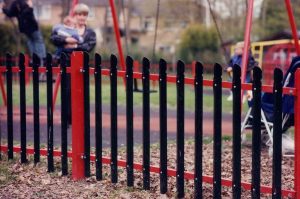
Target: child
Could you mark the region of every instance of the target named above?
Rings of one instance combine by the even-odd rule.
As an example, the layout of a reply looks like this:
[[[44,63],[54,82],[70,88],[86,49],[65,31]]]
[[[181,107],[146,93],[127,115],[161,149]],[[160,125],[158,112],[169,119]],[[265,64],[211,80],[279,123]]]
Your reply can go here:
[[[241,68],[242,64],[242,58],[244,47],[244,42],[238,42],[235,47],[233,56],[230,60],[230,61],[226,70],[230,77],[231,79],[232,75],[232,67],[236,64],[240,66]],[[251,71],[252,71],[255,66],[258,66],[258,63],[257,63],[252,55],[250,48],[249,51],[248,62],[246,71],[245,82],[243,83],[251,83],[252,79]],[[228,101],[232,101],[232,91],[227,99]],[[251,92],[247,92],[247,96],[248,98],[251,97]]]
[[[78,44],[82,43],[83,41],[83,39],[79,34],[76,28],[76,21],[72,17],[68,16],[64,18],[63,23],[64,24],[59,24],[54,26],[52,32],[52,34],[54,34],[65,37],[71,37],[77,40],[78,42],[79,43],[71,44],[67,44],[62,47],[57,47],[57,49],[55,55],[55,56],[59,58],[62,52],[70,53],[71,52],[75,49],[77,48]]]

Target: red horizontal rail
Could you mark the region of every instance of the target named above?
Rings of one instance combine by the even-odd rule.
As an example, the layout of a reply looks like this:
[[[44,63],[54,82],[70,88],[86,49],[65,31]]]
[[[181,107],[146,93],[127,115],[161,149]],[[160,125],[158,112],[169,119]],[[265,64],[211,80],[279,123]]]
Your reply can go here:
[[[293,198],[295,197],[295,191],[293,190],[282,190],[282,195],[286,197],[290,197]],[[271,194],[272,192],[272,187],[268,186],[261,186],[261,193],[267,193]],[[213,183],[213,177],[211,176],[205,176],[204,174],[203,178],[203,182],[211,184]],[[187,180],[194,180],[194,173],[189,172],[185,172],[185,174],[184,178]],[[222,179],[222,185],[227,187],[231,187],[232,185],[232,181],[228,179]],[[160,168],[155,166],[150,166],[150,172],[155,173],[160,173]],[[243,182],[241,184],[244,189],[247,190],[251,190],[251,183]],[[134,169],[140,171],[144,170],[142,164],[136,163],[134,163]],[[172,169],[168,169],[168,173],[167,171],[168,176],[175,177],[176,175],[176,170]],[[124,160],[118,160],[118,166],[122,167],[126,167],[127,165],[126,161]],[[106,157],[102,157],[102,162],[105,164],[110,164],[111,162],[110,158]],[[61,151],[55,150],[54,149],[53,154],[56,158],[61,156]],[[41,149],[39,153],[43,156],[47,156],[47,149]],[[30,154],[34,154],[34,149],[32,148],[27,148],[27,153]],[[14,147],[13,150],[14,152],[18,153],[22,150],[21,149],[20,147]],[[7,146],[1,146],[1,151],[3,152],[7,152]],[[70,150],[68,153],[68,157],[72,159],[72,153]],[[91,161],[95,161],[95,155],[91,155]]]
[[[296,96],[296,89],[294,88],[284,87],[283,90],[283,94],[291,95]],[[273,86],[265,85],[262,86],[262,91],[268,93],[272,93],[273,91]],[[214,86],[213,85],[213,80],[203,80],[203,86],[210,87]],[[223,81],[222,84],[222,88],[226,88],[230,89],[232,88],[232,84],[231,82]],[[242,89],[245,90],[252,90],[252,84],[247,83],[243,83],[242,85]],[[167,77],[167,82],[172,83],[176,83],[176,76],[172,76],[170,75],[168,76]],[[194,85],[194,78],[187,78],[186,76],[185,80],[185,84],[190,85]],[[154,81],[158,81],[159,79],[159,75],[157,74],[150,74],[150,80]],[[133,78],[140,79],[142,79],[142,73],[136,72],[133,73]],[[108,69],[102,69],[102,75],[107,76],[111,75],[110,74],[110,70]],[[119,70],[117,74],[118,78],[119,77],[125,78],[125,71],[123,71]],[[60,73],[60,68],[58,67],[52,67],[53,73]],[[12,66],[12,72],[14,73],[18,73],[19,71],[19,67],[14,66],[13,68]],[[6,72],[6,68],[2,66],[0,66],[0,73],[4,73]],[[46,72],[46,68],[44,67],[40,67],[39,70],[40,73],[44,73]],[[27,73],[31,73],[33,68],[27,67],[26,70]],[[90,73],[94,73],[94,68],[90,68]],[[67,68],[67,73],[70,73],[70,68]]]

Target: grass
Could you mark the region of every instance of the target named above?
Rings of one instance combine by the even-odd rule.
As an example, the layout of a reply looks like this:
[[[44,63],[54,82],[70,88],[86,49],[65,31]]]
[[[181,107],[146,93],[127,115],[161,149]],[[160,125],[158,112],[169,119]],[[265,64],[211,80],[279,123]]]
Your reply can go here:
[[[186,110],[193,111],[195,107],[195,103],[194,90],[192,86],[186,84],[185,89],[185,106]],[[167,104],[169,109],[176,109],[176,96],[177,94],[176,89],[176,85],[169,83],[167,87]],[[207,92],[204,93],[203,102],[204,111],[209,112],[213,111],[213,104],[212,87],[204,87],[204,91],[208,91]],[[110,105],[110,89],[109,80],[107,77],[103,77],[102,94],[102,100],[104,105]],[[125,106],[126,102],[126,93],[124,88],[122,79],[119,79],[118,84],[117,93],[118,91],[118,104],[124,106]],[[46,83],[40,83],[40,96],[39,100],[41,106],[46,106],[47,101],[46,96]],[[32,84],[28,84],[26,88],[26,102],[27,106],[33,105],[33,91]],[[20,102],[19,95],[19,86],[16,81],[13,85],[13,102],[14,106],[19,106]],[[150,94],[150,99],[151,107],[158,108],[159,106],[159,92],[155,92]],[[223,95],[222,98],[223,112],[231,112],[232,108],[232,102],[226,101],[227,95]],[[142,93],[134,92],[134,106],[142,107]],[[93,82],[93,78],[91,78],[90,91],[90,98],[91,104],[94,104],[95,98],[95,87]],[[60,105],[60,90],[59,90],[56,102],[57,105]],[[0,105],[3,105],[3,101],[0,97]],[[155,89],[158,90],[158,84]],[[139,85],[141,88],[141,84],[139,81]],[[206,94],[208,92],[211,94]],[[209,79],[211,78],[209,75]]]

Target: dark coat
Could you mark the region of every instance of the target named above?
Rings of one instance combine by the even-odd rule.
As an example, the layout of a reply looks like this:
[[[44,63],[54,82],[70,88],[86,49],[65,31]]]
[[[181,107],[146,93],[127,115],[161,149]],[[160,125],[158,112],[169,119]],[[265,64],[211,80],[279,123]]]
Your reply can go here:
[[[96,44],[96,36],[95,32],[91,29],[90,28],[86,28],[84,34],[82,35],[83,39],[83,42],[79,44],[77,48],[72,50],[78,51],[82,51],[91,52],[95,46]],[[63,36],[57,34],[57,32],[53,31],[50,38],[52,42],[55,46],[63,48],[63,47],[66,43],[65,39],[67,38]]]
[[[34,8],[29,7],[25,0],[15,0],[11,5],[9,9],[5,8],[3,8],[3,14],[4,12],[6,16],[11,17],[16,17],[18,21],[19,29],[20,32],[25,34],[30,37],[31,34],[39,29],[38,24],[34,16],[33,9]]]

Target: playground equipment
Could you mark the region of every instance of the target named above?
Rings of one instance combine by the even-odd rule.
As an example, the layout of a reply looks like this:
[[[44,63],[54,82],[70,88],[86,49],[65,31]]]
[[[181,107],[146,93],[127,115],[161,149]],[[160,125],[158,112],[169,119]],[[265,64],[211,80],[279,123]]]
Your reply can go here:
[[[273,83],[272,80],[272,72],[276,67],[280,67],[283,70],[284,74],[287,70],[292,60],[297,54],[294,43],[294,40],[286,39],[282,39],[280,40],[263,41],[253,42],[251,44],[251,51],[255,59],[258,63],[258,65],[262,68],[263,72],[264,79],[264,83],[267,84],[271,85]],[[234,53],[234,49],[235,45],[234,45],[230,47],[231,55],[235,54]]]
[[[72,178],[77,180],[90,176],[90,161],[95,161],[96,169],[96,176],[98,180],[102,180],[102,164],[111,164],[111,177],[112,183],[118,183],[118,167],[127,167],[127,185],[132,187],[134,181],[133,174],[134,170],[143,171],[143,188],[147,191],[150,187],[150,172],[159,173],[161,178],[160,189],[163,194],[167,192],[168,188],[167,180],[168,176],[176,176],[178,197],[184,197],[184,180],[195,180],[195,197],[202,196],[202,183],[212,183],[214,198],[221,198],[221,186],[232,187],[234,197],[240,197],[242,188],[251,191],[252,195],[259,197],[261,193],[269,193],[278,199],[282,196],[294,198],[300,198],[300,163],[300,122],[295,122],[295,161],[294,190],[281,190],[281,135],[283,130],[281,125],[282,107],[277,104],[282,104],[282,95],[294,96],[295,120],[300,121],[300,70],[295,73],[295,88],[283,87],[282,83],[283,77],[281,70],[276,68],[274,75],[274,87],[261,85],[262,71],[258,68],[254,68],[254,85],[241,83],[241,70],[239,66],[234,67],[233,82],[222,82],[222,67],[216,63],[214,70],[214,80],[203,80],[203,66],[197,61],[195,78],[185,78],[184,73],[185,64],[179,60],[177,64],[177,76],[170,76],[166,74],[166,62],[162,59],[159,64],[160,74],[149,74],[150,63],[148,59],[143,59],[143,73],[133,72],[133,60],[127,56],[126,65],[126,71],[117,70],[117,56],[111,55],[110,69],[101,69],[101,55],[95,55],[95,68],[90,68],[89,63],[89,57],[87,53],[79,52],[74,52],[71,57],[71,67],[67,68],[62,55],[60,68],[51,66],[51,55],[47,56],[46,67],[40,67],[37,55],[34,56],[33,68],[24,68],[24,57],[21,53],[18,67],[12,67],[11,56],[7,55],[6,67],[0,67],[0,73],[6,73],[7,111],[8,145],[1,146],[1,150],[7,152],[9,160],[13,158],[13,152],[21,152],[21,163],[27,162],[27,154],[34,154],[34,162],[39,162],[40,155],[48,155],[48,171],[52,172],[54,168],[53,156],[61,157],[62,175],[68,175],[68,158],[72,158]],[[261,185],[260,178],[260,134],[261,128],[260,113],[261,108],[260,99],[261,92],[271,93],[275,95],[273,138],[273,180],[272,187]],[[252,168],[252,182],[241,182],[241,103],[240,99],[242,87],[245,90],[252,90],[254,97],[253,111],[257,114],[253,119],[253,125]],[[62,107],[61,112],[61,151],[53,151],[53,131],[52,74],[60,73],[62,87],[66,81],[66,74],[70,73],[71,77],[72,101],[72,151],[67,151],[67,123],[68,119],[66,108],[68,100],[62,89],[61,98]],[[214,93],[214,169],[213,176],[202,176],[202,169],[203,99],[203,87],[213,87]],[[222,108],[222,88],[233,89],[233,141],[232,180],[221,178]],[[195,169],[194,173],[184,171],[184,93],[185,85],[194,85],[195,99]],[[159,80],[160,98],[160,166],[150,165],[150,112],[149,80]],[[176,84],[177,90],[177,163],[176,170],[167,168],[167,89],[166,84]],[[134,163],[133,157],[133,121],[133,90],[132,86],[133,78],[142,79],[143,85],[143,163]],[[126,94],[127,154],[127,161],[118,160],[118,143],[117,90],[117,77],[126,79]],[[111,157],[102,157],[102,131],[101,96],[106,94],[101,91],[102,76],[110,76],[111,138]],[[34,95],[34,148],[27,148],[26,139],[26,104],[24,80],[25,73],[33,73]],[[40,148],[39,133],[39,100],[38,74],[47,72],[47,150]],[[13,145],[14,126],[12,97],[12,73],[20,73],[20,93],[21,147],[17,147]],[[95,81],[96,133],[96,154],[90,154],[90,113],[89,94],[90,74],[94,74]]]
[[[261,96],[261,122],[263,126],[264,131],[262,133],[264,136],[265,144],[269,147],[269,151],[272,152],[273,140],[273,129],[274,123],[273,125],[274,117],[273,107],[275,104],[273,103],[274,99],[273,94],[266,93]],[[283,107],[282,126],[283,132],[286,132],[290,127],[294,125],[294,120],[293,116],[294,112],[294,99],[290,96],[284,95],[282,100],[282,104],[278,105]],[[291,63],[289,68],[283,79],[283,83],[284,87],[295,87],[295,74],[296,70],[300,68],[300,57],[295,57]],[[242,134],[245,128],[253,128],[252,124],[253,114],[252,110],[253,104],[252,100],[248,101],[249,109],[244,120],[242,124]],[[242,137],[245,141],[245,132]]]

